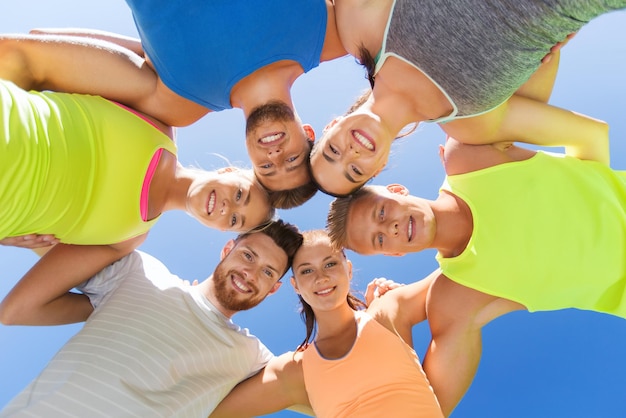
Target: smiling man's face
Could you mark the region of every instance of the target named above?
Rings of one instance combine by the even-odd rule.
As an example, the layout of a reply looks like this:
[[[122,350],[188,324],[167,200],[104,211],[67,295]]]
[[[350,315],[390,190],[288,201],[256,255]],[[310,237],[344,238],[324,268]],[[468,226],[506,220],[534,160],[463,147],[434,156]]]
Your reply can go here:
[[[268,236],[260,232],[248,235],[237,242],[233,242],[227,253],[216,268],[213,277],[214,295],[221,306],[227,310],[234,312],[249,309],[259,304],[268,295],[277,290],[279,285],[278,281],[287,269],[288,258],[286,253]]]
[[[294,189],[309,182],[308,158],[310,151],[310,136],[289,105],[282,102],[271,102],[253,110],[248,117],[246,123],[246,145],[249,157],[258,180],[269,190],[277,191]]]
[[[384,187],[374,186],[375,193],[367,194],[358,198],[350,205],[347,218],[347,238],[346,247],[360,254],[375,254],[398,255],[421,251],[429,247],[432,243],[436,229],[436,222],[434,214],[428,202],[424,199],[409,195],[403,195],[391,192]]]

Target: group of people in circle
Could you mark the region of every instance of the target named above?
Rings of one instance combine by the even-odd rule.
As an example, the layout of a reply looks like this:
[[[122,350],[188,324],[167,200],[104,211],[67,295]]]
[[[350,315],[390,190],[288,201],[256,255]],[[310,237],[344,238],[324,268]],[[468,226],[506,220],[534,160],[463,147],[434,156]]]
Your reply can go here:
[[[127,0],[141,39],[88,29],[37,29],[28,34],[0,36],[0,106],[1,118],[0,242],[35,249],[43,256],[0,303],[2,323],[47,325],[88,321],[33,382],[0,413],[2,417],[25,412],[43,415],[57,407],[80,416],[95,410],[103,416],[254,416],[289,408],[322,417],[359,416],[448,416],[471,384],[480,357],[481,327],[513,310],[554,310],[574,307],[626,317],[626,302],[622,301],[626,244],[626,173],[610,168],[608,128],[604,122],[547,104],[559,65],[559,50],[583,25],[599,15],[626,8],[624,0],[588,2],[566,0],[487,3],[398,0],[337,0],[275,1],[253,4],[241,0],[179,3]],[[221,248],[221,261],[207,281],[191,285],[171,274],[158,260],[136,250],[164,211],[184,210],[205,226],[240,233]],[[371,86],[344,115],[330,121],[320,136],[299,117],[289,92],[296,79],[321,63],[351,54],[363,67]],[[436,200],[412,196],[404,186],[367,184],[386,166],[393,143],[405,127],[436,122],[448,136],[439,153],[447,176]],[[252,169],[228,166],[211,172],[182,166],[178,160],[175,127],[188,126],[209,113],[231,108],[242,109],[246,121],[246,146]],[[307,336],[295,350],[276,357],[257,339],[230,321],[235,312],[252,308],[278,289],[290,267],[292,285],[301,300]],[[349,292],[352,266],[344,250],[365,254],[401,255],[436,248],[439,268],[423,280],[403,286],[381,278],[371,282],[364,301]],[[276,211],[304,205],[316,192],[334,196],[325,220],[326,230],[303,231],[276,218]],[[433,338],[422,362],[413,350],[411,327],[427,319]],[[566,148],[564,157],[533,150],[517,143]],[[371,358],[386,358],[372,366]]]

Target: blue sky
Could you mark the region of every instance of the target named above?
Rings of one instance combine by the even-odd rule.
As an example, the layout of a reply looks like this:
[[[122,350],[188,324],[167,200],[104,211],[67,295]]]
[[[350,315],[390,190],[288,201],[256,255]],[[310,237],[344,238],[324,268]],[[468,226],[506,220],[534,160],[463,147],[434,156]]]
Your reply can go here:
[[[567,310],[558,312],[509,314],[485,327],[482,360],[475,381],[452,417],[607,417],[624,415],[626,324],[622,319],[596,313]],[[552,103],[608,121],[611,126],[612,166],[626,170],[626,12],[618,12],[600,18],[588,25],[564,49]],[[82,2],[77,0],[23,0],[19,2],[4,2],[0,16],[0,32],[24,32],[35,27],[90,27],[136,36],[130,12],[123,0]],[[208,276],[217,262],[220,248],[232,235],[204,228],[184,213],[168,212],[157,224],[141,249],[158,257],[175,273],[184,278],[201,280]],[[0,406],[4,405],[34,378],[67,339],[79,330],[80,325],[52,327],[0,327]],[[298,79],[292,92],[300,116],[320,133],[326,123],[343,112],[366,85],[361,68],[349,56],[323,65]],[[178,131],[179,156],[182,164],[214,169],[224,165],[223,156],[237,165],[249,166],[244,144],[243,116],[238,109],[209,115],[194,125]],[[388,168],[377,178],[376,183],[402,182],[415,194],[434,199],[443,176],[437,155],[437,147],[445,138],[437,126],[421,126],[416,134],[395,143]],[[249,328],[277,354],[294,348],[303,338],[303,327],[297,313],[297,297],[288,284],[253,311],[236,314],[235,321]],[[435,268],[434,251],[397,258],[377,256],[363,257],[348,253],[355,266],[355,287],[362,290],[371,278],[385,276],[400,282],[410,282],[423,278]],[[37,259],[28,250],[0,247],[0,265],[4,273],[0,283],[1,298]],[[302,207],[280,212],[281,217],[296,224],[303,230],[323,227],[330,198],[320,194]],[[422,356],[429,339],[427,324],[419,324],[414,332],[416,350]],[[287,412],[280,412],[275,417],[300,416]]]

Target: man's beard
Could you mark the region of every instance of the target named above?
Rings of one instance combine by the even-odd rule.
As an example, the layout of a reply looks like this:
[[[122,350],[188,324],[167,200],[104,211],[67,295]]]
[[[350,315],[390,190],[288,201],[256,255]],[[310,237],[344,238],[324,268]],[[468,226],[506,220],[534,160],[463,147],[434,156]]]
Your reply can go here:
[[[213,281],[214,295],[222,307],[231,311],[242,311],[250,309],[258,305],[266,296],[260,297],[258,290],[254,284],[246,283],[253,291],[248,296],[238,292],[230,287],[231,276],[234,270],[228,270],[228,272],[221,261],[216,268],[213,275]]]
[[[279,101],[271,101],[263,105],[256,107],[249,115],[246,121],[246,135],[252,132],[261,125],[266,122],[280,121],[287,122],[295,121],[295,115],[290,106],[283,102]]]

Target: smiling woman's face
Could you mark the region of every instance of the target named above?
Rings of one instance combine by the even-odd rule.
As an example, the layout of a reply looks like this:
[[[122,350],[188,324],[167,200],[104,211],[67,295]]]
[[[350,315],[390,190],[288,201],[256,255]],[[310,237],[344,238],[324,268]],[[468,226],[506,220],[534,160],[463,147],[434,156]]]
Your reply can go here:
[[[307,242],[307,238],[294,257],[292,269],[294,273],[291,283],[297,293],[315,310],[330,310],[347,303],[346,299],[350,289],[351,269],[351,264],[346,258],[343,252],[335,250],[330,246],[330,240],[326,237]]]
[[[315,181],[324,191],[336,195],[347,195],[359,188],[383,169],[387,162],[393,138],[384,130],[379,120],[375,115],[360,110],[341,118],[328,128],[311,154],[311,168]]]
[[[220,172],[196,178],[189,189],[187,197],[187,211],[204,225],[221,230],[237,231],[239,232],[246,231],[268,220],[273,211],[270,205],[268,195],[257,182],[253,181],[253,175],[250,171],[238,170]]]

